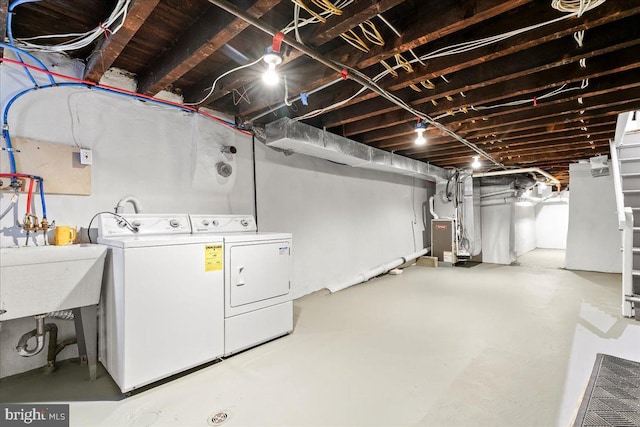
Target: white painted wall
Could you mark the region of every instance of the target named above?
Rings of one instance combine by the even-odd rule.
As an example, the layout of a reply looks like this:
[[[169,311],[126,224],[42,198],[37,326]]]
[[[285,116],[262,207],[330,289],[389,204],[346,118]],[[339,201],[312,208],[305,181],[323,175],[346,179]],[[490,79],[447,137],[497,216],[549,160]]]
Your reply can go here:
[[[111,211],[121,197],[131,193],[139,198],[148,213],[214,213],[254,214],[252,140],[209,120],[176,110],[85,89],[55,88],[35,92],[17,101],[10,115],[11,134],[50,142],[86,147],[93,149],[92,192],[90,196],[48,195],[47,200],[48,216],[59,224],[86,227],[92,216],[99,211]],[[321,289],[329,283],[346,279],[385,262],[413,252],[428,243],[428,195],[433,194],[435,185],[387,173],[356,169],[298,155],[286,157],[256,142],[257,162],[258,218],[261,231],[288,231],[294,234],[293,293],[296,297]],[[45,364],[46,351],[32,358],[21,358],[13,351],[20,335],[34,328],[34,320],[26,318],[3,322],[0,332],[0,376],[13,375]],[[0,64],[1,103],[29,85],[21,70]],[[24,244],[24,236],[14,225],[14,219],[10,214],[0,224],[0,246]],[[48,57],[45,62],[58,64],[56,70],[81,76],[82,68],[61,58]],[[235,169],[229,179],[221,179],[212,168],[220,159],[229,162]],[[74,335],[70,322],[58,321],[61,340]],[[234,157],[220,154],[220,144],[237,146],[238,152]],[[77,355],[74,346],[60,354],[60,360]],[[0,197],[0,212],[8,203],[8,195],[4,192]],[[20,201],[18,217],[24,215],[24,196]],[[7,162],[6,153],[1,153],[0,162]]]
[[[350,279],[358,273],[366,272],[379,265],[428,246],[430,217],[427,204],[428,198],[434,191],[434,185],[403,176],[358,169],[300,155],[285,155],[258,145],[257,159],[258,205],[258,218],[260,229],[291,231],[294,237],[294,264],[293,268],[294,296],[298,297],[325,287],[329,284]]]
[[[622,268],[621,249],[621,233],[618,229],[615,199],[612,176],[592,177],[589,163],[570,164],[570,177],[571,199],[569,207],[569,215],[566,254],[566,268],[569,269],[620,273]]]
[[[522,255],[536,248],[537,243],[535,209],[533,203],[529,202],[516,202],[514,206],[514,232],[516,256]]]
[[[568,192],[562,192],[561,196],[555,196],[537,204],[535,208],[536,232],[537,248],[558,249],[566,249],[568,224],[569,220],[569,199]]]

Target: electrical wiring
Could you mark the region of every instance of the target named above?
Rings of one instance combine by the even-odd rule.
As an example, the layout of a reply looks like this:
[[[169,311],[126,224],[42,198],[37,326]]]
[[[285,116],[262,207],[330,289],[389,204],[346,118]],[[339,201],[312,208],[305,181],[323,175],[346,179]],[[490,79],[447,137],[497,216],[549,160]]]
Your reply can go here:
[[[554,9],[562,12],[573,13],[577,14],[578,17],[582,16],[585,12],[595,8],[602,4],[607,0],[552,0],[551,5]]]
[[[236,125],[218,118],[204,111],[182,104],[155,98],[150,96],[129,91],[111,86],[98,84],[96,83],[49,71],[45,67],[41,68],[28,64],[22,64],[18,61],[12,60],[8,58],[0,58],[0,61],[6,63],[25,66],[38,72],[48,74],[50,78],[55,77],[70,80],[70,82],[54,83],[50,85],[29,88],[17,94],[6,103],[4,111],[2,131],[7,147],[10,159],[11,170],[15,173],[15,161],[9,132],[8,121],[8,114],[9,110],[15,101],[22,96],[36,89],[41,89],[64,86],[78,86],[95,89],[124,96],[131,97],[143,101],[180,109],[184,111],[193,112],[220,123],[248,136],[252,135],[251,132],[238,129]],[[1,47],[5,43],[0,43]]]
[[[263,61],[264,55],[254,61],[244,65],[231,69],[217,77],[214,81],[207,95],[200,100],[196,102],[183,104],[189,106],[194,106],[199,105],[206,101],[213,93],[215,89],[217,82],[221,79],[228,75],[238,71],[242,69],[250,67],[257,64],[262,61]]]
[[[359,50],[367,54],[370,50],[367,44],[352,30],[352,29],[339,35],[344,40],[349,44]]]
[[[369,20],[367,20],[359,24],[359,27],[367,40],[375,45],[384,46],[385,42],[383,38],[374,23]]]
[[[560,94],[578,90],[582,90],[588,87],[588,79],[586,79],[577,87],[566,88],[568,84],[564,84],[560,87],[540,96],[499,104],[487,106],[471,106],[469,108],[475,111],[481,111],[504,107],[508,107],[531,104],[535,101],[541,100],[556,96]],[[465,108],[461,108],[450,112],[444,113],[433,118],[438,120],[447,116],[462,112],[465,113],[469,110]]]
[[[16,39],[17,45],[26,50],[32,51],[63,52],[77,50],[86,47],[92,43],[103,34],[112,35],[119,31],[122,27],[126,18],[129,5],[132,0],[118,0],[113,10],[104,22],[98,24],[94,29],[81,33],[74,33],[47,35]],[[35,43],[32,41],[71,38],[73,39],[56,44],[50,45]],[[19,0],[13,3],[13,8],[21,4],[40,0]],[[8,31],[10,31],[11,25],[8,25]]]

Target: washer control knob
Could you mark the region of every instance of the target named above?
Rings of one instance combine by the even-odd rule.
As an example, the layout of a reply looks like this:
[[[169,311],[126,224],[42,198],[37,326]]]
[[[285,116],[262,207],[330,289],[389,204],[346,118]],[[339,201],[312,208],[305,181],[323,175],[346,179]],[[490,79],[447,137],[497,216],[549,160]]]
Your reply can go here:
[[[177,228],[180,224],[180,222],[176,219],[171,219],[169,223],[172,228]]]
[[[202,220],[202,225],[207,226],[209,225],[209,221],[205,219],[206,220]]]
[[[140,227],[141,226],[141,222],[138,220],[136,220],[132,222],[132,226],[136,227]]]
[[[219,224],[218,220],[213,220],[212,223],[213,226],[217,227]]]
[[[247,227],[249,224],[248,220],[244,219],[242,219],[241,222],[240,222],[243,227]]]

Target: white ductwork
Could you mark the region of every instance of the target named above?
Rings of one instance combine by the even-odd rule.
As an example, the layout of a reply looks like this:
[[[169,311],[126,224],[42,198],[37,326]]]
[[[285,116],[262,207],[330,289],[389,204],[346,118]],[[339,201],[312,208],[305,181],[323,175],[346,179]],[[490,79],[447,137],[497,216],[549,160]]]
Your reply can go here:
[[[367,281],[373,278],[383,274],[408,262],[416,259],[430,252],[430,247],[381,265],[369,271],[357,275],[350,279],[332,286],[328,286],[327,289],[333,293],[347,288]]]
[[[288,151],[315,157],[355,167],[384,171],[436,182],[446,182],[449,172],[439,167],[382,150],[342,137],[288,118],[282,118],[266,125],[266,145]]]
[[[493,176],[511,175],[516,174],[536,173],[544,177],[548,181],[552,184],[557,186],[558,191],[560,191],[561,187],[560,181],[545,171],[539,168],[532,167],[532,168],[511,169],[507,170],[487,172],[473,173],[473,178],[479,178]]]

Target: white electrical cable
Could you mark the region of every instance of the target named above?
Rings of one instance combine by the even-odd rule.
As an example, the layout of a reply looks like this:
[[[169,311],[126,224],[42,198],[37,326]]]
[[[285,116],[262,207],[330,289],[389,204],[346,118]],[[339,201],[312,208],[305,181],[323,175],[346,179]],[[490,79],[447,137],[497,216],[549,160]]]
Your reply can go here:
[[[298,19],[295,19],[289,23],[289,24],[280,31],[286,35],[292,31],[296,31],[296,40],[301,43],[303,42],[298,39],[299,35],[297,32],[299,28],[303,27],[310,24],[316,24],[321,21],[316,17],[312,16],[308,18],[304,19],[299,19],[299,10],[302,9],[299,5],[292,0],[294,4],[294,14],[297,5],[298,13]],[[334,7],[338,9],[343,9],[354,2],[354,0],[340,0],[333,3]],[[328,11],[323,11],[317,14],[325,19],[330,16],[334,14]]]
[[[578,17],[582,16],[585,12],[595,8],[602,4],[607,0],[552,0],[551,5],[554,9],[562,12],[573,13],[577,14]]]
[[[243,65],[227,71],[216,78],[213,83],[207,95],[200,100],[196,102],[190,103],[185,103],[183,104],[191,106],[195,105],[199,105],[207,100],[211,96],[215,89],[217,82],[224,77],[232,73],[251,66],[255,65],[263,60],[264,55],[256,60],[247,64]]]
[[[548,21],[505,33],[484,38],[483,39],[465,42],[442,48],[420,57],[409,61],[411,63],[426,61],[430,59],[467,52],[478,48],[487,46],[520,34],[573,17],[576,14],[570,14]],[[312,111],[302,116],[295,118],[295,120],[302,120],[320,115],[339,107],[350,101],[366,90],[363,88],[350,97],[344,100],[324,108]],[[385,69],[384,71],[370,79],[376,82],[391,72]],[[378,15],[385,23],[387,21],[380,15]],[[395,70],[398,66],[390,67]],[[391,26],[392,31],[397,31]]]
[[[94,42],[97,38],[106,33],[114,34],[121,29],[126,18],[129,5],[132,0],[118,0],[112,12],[107,19],[92,30],[82,33],[57,34],[53,35],[44,35],[27,38],[20,38],[16,39],[16,45],[23,49],[31,51],[62,52],[76,50],[83,48]],[[52,45],[46,45],[30,42],[36,40],[67,38],[74,37],[74,39]]]

